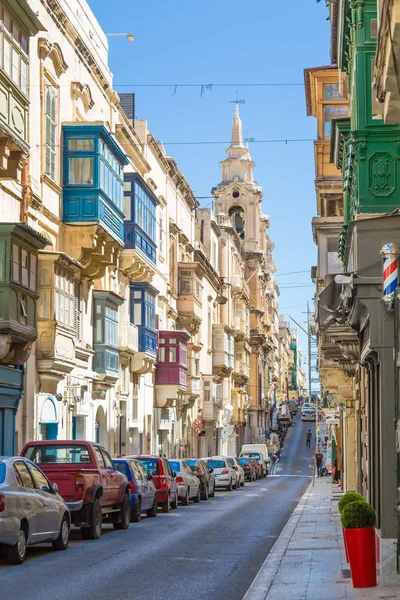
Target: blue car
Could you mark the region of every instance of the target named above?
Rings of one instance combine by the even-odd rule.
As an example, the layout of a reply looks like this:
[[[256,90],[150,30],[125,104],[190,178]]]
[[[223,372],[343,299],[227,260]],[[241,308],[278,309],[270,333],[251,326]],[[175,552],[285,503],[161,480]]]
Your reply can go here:
[[[157,505],[156,489],[151,476],[147,472],[140,461],[128,458],[122,458],[112,459],[115,469],[124,474],[128,479],[130,486],[131,514],[131,522],[139,522],[143,513],[146,513],[148,517],[157,517]]]

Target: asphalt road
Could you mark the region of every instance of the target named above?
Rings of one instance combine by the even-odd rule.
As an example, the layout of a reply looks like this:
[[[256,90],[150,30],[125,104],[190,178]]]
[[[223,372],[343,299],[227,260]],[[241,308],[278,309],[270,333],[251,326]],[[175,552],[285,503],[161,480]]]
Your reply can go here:
[[[156,519],[143,518],[140,524],[131,524],[128,531],[114,531],[111,525],[104,525],[102,538],[95,541],[82,541],[79,530],[73,530],[69,547],[66,552],[55,552],[45,545],[29,549],[27,559],[22,566],[10,567],[0,558],[0,598],[7,600],[81,600],[87,598],[98,600],[166,599],[185,600],[192,597],[198,600],[241,600],[275,542],[310,481],[313,452],[305,449],[305,433],[312,424],[301,423],[299,415],[298,421],[289,431],[276,475],[259,482],[247,483],[245,487],[231,492],[217,492],[216,498],[187,507],[180,507],[166,515],[159,513]]]

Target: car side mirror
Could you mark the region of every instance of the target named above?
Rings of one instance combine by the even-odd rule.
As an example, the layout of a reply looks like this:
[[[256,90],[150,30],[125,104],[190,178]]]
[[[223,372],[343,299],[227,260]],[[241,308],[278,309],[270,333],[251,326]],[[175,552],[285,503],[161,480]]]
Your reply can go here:
[[[153,477],[151,474],[148,474],[147,476],[147,480],[150,481],[152,481]]]
[[[52,490],[54,493],[58,493],[59,489],[57,483],[52,483]]]
[[[176,478],[177,475],[175,471],[172,472],[172,477],[175,478]]]
[[[214,468],[212,467],[211,466],[208,470],[208,471],[211,475],[214,471]]]
[[[238,469],[239,468],[235,465],[234,464],[233,469],[237,471]]]

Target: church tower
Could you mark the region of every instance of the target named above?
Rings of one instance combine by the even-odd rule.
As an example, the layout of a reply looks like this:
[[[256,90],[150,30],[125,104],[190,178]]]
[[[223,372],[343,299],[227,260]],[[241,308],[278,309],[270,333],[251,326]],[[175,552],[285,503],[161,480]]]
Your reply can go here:
[[[239,107],[236,103],[235,113],[232,124],[231,144],[227,149],[227,158],[220,163],[222,174],[222,181],[212,192],[215,198],[215,212],[227,215],[232,218],[239,237],[243,240],[245,249],[250,251],[265,250],[265,224],[260,228],[262,189],[257,186],[253,173],[255,164],[252,160],[248,147],[244,143],[242,129],[242,123],[239,113]]]
[[[278,332],[276,324],[278,320],[278,291],[274,279],[275,267],[272,254],[273,246],[268,236],[269,217],[261,212],[262,190],[254,179],[254,165],[248,148],[244,142],[238,104],[236,106],[232,126],[231,144],[227,149],[227,158],[221,162],[222,180],[212,191],[215,201],[215,211],[218,224],[223,231],[229,231],[236,240],[236,249],[240,248],[240,254],[244,263],[244,284],[241,290],[235,289],[232,273],[227,266],[230,260],[228,252],[222,248],[220,254],[220,272],[227,286],[231,286],[238,299],[245,296],[250,318],[249,335],[244,338],[235,335],[235,355],[243,356],[243,342],[250,350],[250,375],[246,390],[248,399],[245,410],[244,439],[249,443],[258,443],[265,440],[265,434],[269,427],[270,408],[278,375],[276,367],[277,363]],[[222,307],[221,315],[224,322],[229,323],[228,311]],[[236,394],[241,389],[233,388]]]

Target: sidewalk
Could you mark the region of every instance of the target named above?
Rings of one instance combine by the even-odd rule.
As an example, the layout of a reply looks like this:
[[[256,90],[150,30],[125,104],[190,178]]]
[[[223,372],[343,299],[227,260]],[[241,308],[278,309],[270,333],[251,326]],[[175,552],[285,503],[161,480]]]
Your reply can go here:
[[[314,488],[312,482],[306,491],[245,596],[243,600],[282,600],[286,598],[293,600],[343,600],[347,598],[366,599],[400,599],[400,588],[380,588],[354,589],[351,580],[349,566],[345,559],[338,505],[341,493],[337,485],[332,484],[330,478],[316,478]]]

